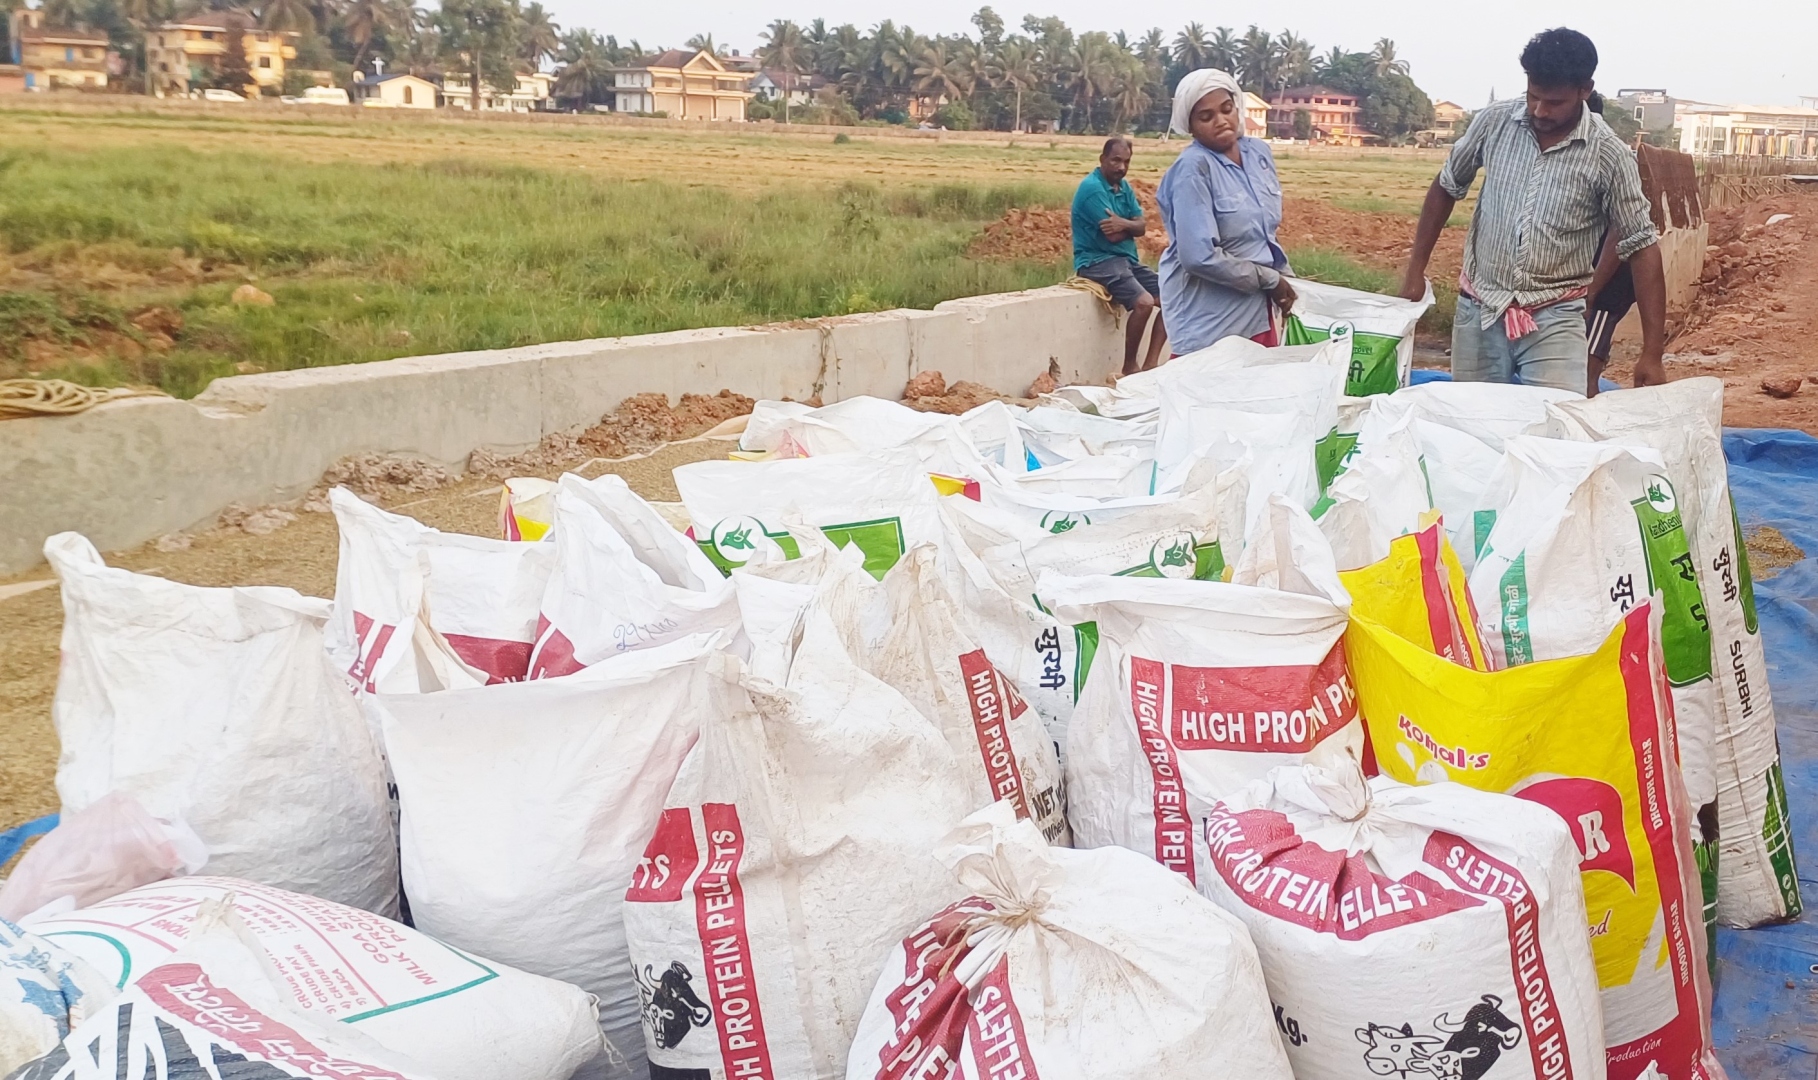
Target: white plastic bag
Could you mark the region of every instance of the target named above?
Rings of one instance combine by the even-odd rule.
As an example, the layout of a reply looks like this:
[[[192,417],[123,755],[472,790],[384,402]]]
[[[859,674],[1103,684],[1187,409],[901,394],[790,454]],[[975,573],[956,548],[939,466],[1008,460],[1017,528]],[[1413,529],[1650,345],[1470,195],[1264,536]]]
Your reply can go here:
[[[628,965],[620,905],[665,799],[704,717],[722,710],[717,683],[703,673],[714,639],[697,636],[621,656],[569,676],[428,695],[381,696],[386,746],[400,793],[403,876],[417,927],[455,946],[582,987],[599,997],[603,1031],[626,1063],[620,1075],[643,1070],[637,994]]]
[[[328,493],[340,532],[335,605],[326,640],[330,657],[368,692],[423,692],[460,685],[521,680],[526,675],[537,625],[537,608],[556,557],[553,545],[504,541],[440,531],[370,505],[341,487]]]
[[[1338,569],[1354,570],[1389,556],[1389,545],[1396,537],[1418,531],[1434,505],[1427,477],[1427,471],[1413,427],[1419,421],[1410,413],[1386,408],[1371,408],[1361,419],[1354,444],[1313,515],[1331,544]]]
[[[738,614],[731,584],[704,555],[613,473],[591,481],[569,474],[562,477],[554,494],[554,568],[541,602],[535,651],[529,664],[532,679],[566,675],[618,655],[699,634],[736,631]]]
[[[685,1069],[713,1080],[750,1076],[819,1080],[843,1076],[854,1030],[889,949],[922,919],[963,895],[930,855],[936,843],[973,808],[957,756],[947,740],[907,699],[852,663],[827,615],[810,605],[784,687],[747,677],[730,707],[701,710],[701,739],[681,770],[625,899],[624,916],[654,1076]],[[739,678],[736,660],[722,659],[727,678]]]
[[[274,587],[202,588],[106,567],[91,544],[73,532],[48,538],[44,552],[60,579],[65,612],[60,677],[53,712],[62,746],[56,785],[66,814],[74,814],[113,791],[129,793],[154,817],[183,821],[207,844],[209,869],[385,914],[397,911],[396,852],[379,749],[345,681],[323,653],[323,631],[330,603]]]
[[[1254,948],[1237,921],[1194,895],[1185,881],[1139,856],[1117,848],[1077,851],[1048,847],[1029,823],[1016,820],[1004,804],[994,804],[964,820],[936,853],[970,895],[928,918],[891,950],[853,1042],[845,1074],[847,1080],[897,1080],[908,1077],[1022,1077],[1136,1080],[1194,1075],[1201,1068],[1248,1080],[1289,1080],[1291,1074],[1275,1030]]]
[[[1231,584],[1112,577],[1070,578],[1046,574],[1039,585],[1059,619],[1096,625],[1096,650],[1069,732],[1067,768],[1069,820],[1079,847],[1114,844],[1147,854],[1192,880],[1202,841],[1193,826],[1210,804],[1279,765],[1362,758],[1363,731],[1341,639],[1347,624],[1348,597],[1338,584],[1326,543],[1305,513],[1278,498],[1270,504],[1275,526],[1245,553]]]
[[[1346,1080],[1359,1076],[1419,1077],[1596,1078],[1605,1075],[1602,1014],[1574,840],[1559,815],[1535,803],[1446,783],[1409,787],[1381,777],[1366,784],[1355,766],[1331,771],[1304,766],[1282,768],[1221,800],[1204,815],[1199,890],[1246,924],[1259,956],[1296,1080]]]
[[[63,819],[22,856],[0,887],[0,919],[17,920],[65,897],[76,907],[91,904],[129,889],[175,875],[197,873],[207,861],[207,846],[181,820],[167,821],[152,817],[131,795],[116,790]]]
[[[116,986],[126,988],[182,951],[207,906],[229,908],[243,921],[254,944],[273,966],[287,1006],[323,1023],[337,1022],[422,1065],[440,1080],[485,1080],[505,1076],[565,1078],[600,1049],[593,1004],[582,990],[452,948],[425,933],[356,909],[236,879],[191,877],[144,886],[87,908],[28,921],[30,931],[77,957]]]
[[[1430,285],[1420,302],[1297,278],[1292,283],[1298,299],[1282,330],[1285,346],[1312,344],[1349,337],[1352,351],[1344,393],[1354,396],[1390,393],[1407,384],[1411,369],[1416,324],[1435,301]]]

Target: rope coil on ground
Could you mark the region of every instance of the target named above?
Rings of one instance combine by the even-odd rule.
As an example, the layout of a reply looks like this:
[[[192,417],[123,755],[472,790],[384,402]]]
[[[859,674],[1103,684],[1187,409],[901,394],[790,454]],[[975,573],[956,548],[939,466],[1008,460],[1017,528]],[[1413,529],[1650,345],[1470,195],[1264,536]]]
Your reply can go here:
[[[91,387],[55,379],[0,379],[0,420],[29,417],[75,415],[110,400],[138,396],[168,396],[157,390],[125,387]]]

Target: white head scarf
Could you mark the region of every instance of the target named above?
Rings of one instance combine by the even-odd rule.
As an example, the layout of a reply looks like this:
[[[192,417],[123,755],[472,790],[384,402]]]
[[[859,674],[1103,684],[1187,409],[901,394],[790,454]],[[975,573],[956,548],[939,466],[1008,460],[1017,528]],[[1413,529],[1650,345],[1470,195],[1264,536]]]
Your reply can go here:
[[[1198,69],[1184,76],[1174,91],[1170,126],[1173,131],[1183,135],[1191,135],[1189,123],[1192,111],[1199,101],[1212,91],[1227,90],[1241,113],[1244,102],[1243,91],[1235,78],[1225,71],[1214,69]]]

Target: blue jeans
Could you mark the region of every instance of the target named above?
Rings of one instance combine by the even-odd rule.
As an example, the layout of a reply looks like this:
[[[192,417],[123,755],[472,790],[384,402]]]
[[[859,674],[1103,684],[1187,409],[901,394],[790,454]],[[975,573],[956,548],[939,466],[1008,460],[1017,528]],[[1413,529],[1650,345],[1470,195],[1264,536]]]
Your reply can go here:
[[[1552,304],[1532,312],[1538,328],[1513,342],[1507,338],[1503,321],[1497,318],[1487,330],[1480,327],[1482,309],[1478,302],[1462,294],[1458,299],[1453,325],[1451,367],[1454,381],[1515,383],[1569,390],[1582,395],[1586,391],[1588,349],[1583,299]]]

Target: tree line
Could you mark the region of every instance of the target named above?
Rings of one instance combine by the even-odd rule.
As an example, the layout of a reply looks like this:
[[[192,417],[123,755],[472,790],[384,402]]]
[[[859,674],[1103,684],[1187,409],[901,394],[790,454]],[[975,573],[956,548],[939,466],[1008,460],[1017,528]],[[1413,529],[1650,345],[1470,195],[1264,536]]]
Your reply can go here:
[[[1433,124],[1433,107],[1388,38],[1361,52],[1334,45],[1322,52],[1298,33],[1187,24],[1171,36],[1158,27],[1134,39],[1123,32],[1077,31],[1057,17],[1025,16],[1015,31],[988,5],[971,16],[974,33],[924,35],[888,19],[866,30],[849,23],[772,21],[755,55],[791,90],[812,92],[806,107],[752,102],[753,118],[825,123],[906,122],[912,114],[933,111],[933,120],[945,127],[1020,130],[1047,124],[1069,132],[1159,131],[1166,128],[1172,89],[1187,72],[1202,67],[1223,68],[1264,99],[1290,86],[1317,83],[1358,97],[1363,127],[1394,142]],[[556,96],[568,108],[613,102],[613,69],[660,50],[584,28],[560,28],[538,0],[444,0],[433,13],[405,0],[255,0],[250,11],[266,29],[299,31],[297,69],[332,70],[343,85],[379,55],[391,69],[431,76],[458,70],[498,86],[512,86],[516,73],[554,67]],[[235,7],[234,0],[43,0],[47,22],[103,29],[130,63],[142,65],[145,30],[186,12]],[[709,33],[683,44],[725,55]]]

